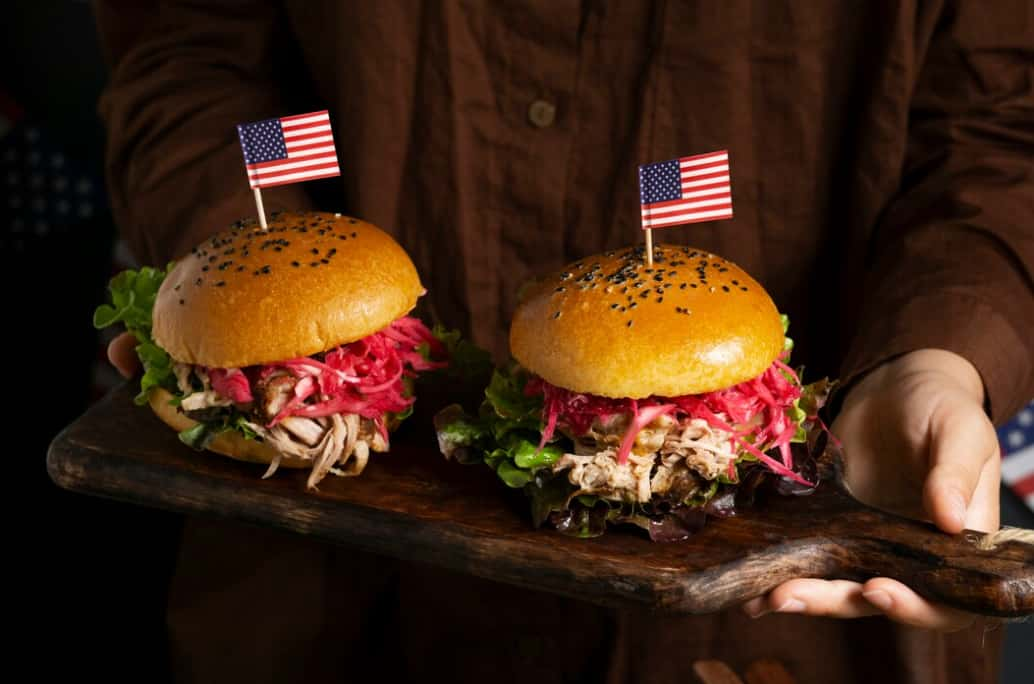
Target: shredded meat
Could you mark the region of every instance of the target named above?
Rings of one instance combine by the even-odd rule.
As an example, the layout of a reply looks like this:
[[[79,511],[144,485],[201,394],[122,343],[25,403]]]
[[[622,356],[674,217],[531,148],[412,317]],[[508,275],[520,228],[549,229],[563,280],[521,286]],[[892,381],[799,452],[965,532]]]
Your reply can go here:
[[[564,454],[553,466],[554,472],[567,471],[568,480],[579,488],[578,494],[592,494],[625,501],[645,503],[657,495],[679,502],[699,491],[704,481],[713,480],[728,470],[729,465],[735,458],[728,433],[711,427],[703,420],[695,419],[679,424],[668,416],[662,416],[641,430],[627,464],[617,464],[616,446],[627,427],[627,420],[612,420],[605,424],[595,423],[588,434],[575,439],[575,453]]]
[[[283,408],[292,396],[297,380],[289,373],[283,371],[273,373],[267,377],[255,382],[255,394],[258,411],[267,419],[273,419]]]
[[[306,486],[313,490],[328,473],[343,476],[358,476],[366,466],[371,448],[376,451],[387,451],[387,445],[371,421],[352,414],[334,414],[326,418],[312,419],[289,417],[272,427],[252,421],[245,423],[278,452],[263,477],[268,478],[276,472],[282,458],[281,454],[295,457],[312,463]]]
[[[554,471],[570,469],[568,475],[569,481],[579,487],[579,494],[593,494],[626,501],[648,501],[650,497],[650,474],[654,460],[653,455],[643,456],[632,454],[625,465],[618,465],[616,458],[616,450],[609,449],[592,455],[565,454],[554,465]]]
[[[322,438],[326,429],[315,420],[291,416],[283,419],[280,423],[283,427],[295,437],[310,447],[316,446]]]
[[[270,423],[293,397],[297,380],[290,372],[274,372],[254,384],[255,403],[247,408],[248,419],[244,423],[277,452],[262,478],[268,478],[278,470],[284,455],[312,463],[306,486],[312,489],[329,473],[344,476],[360,475],[367,464],[370,452],[387,452],[388,444],[373,420],[353,414],[338,414],[317,418],[287,416],[270,428]],[[181,404],[182,410],[200,419],[215,419],[221,409],[234,405],[230,399],[222,397],[212,389],[208,375],[200,367],[176,363],[173,368],[179,387],[186,395]],[[192,382],[193,377],[200,382],[204,389],[196,391]]]

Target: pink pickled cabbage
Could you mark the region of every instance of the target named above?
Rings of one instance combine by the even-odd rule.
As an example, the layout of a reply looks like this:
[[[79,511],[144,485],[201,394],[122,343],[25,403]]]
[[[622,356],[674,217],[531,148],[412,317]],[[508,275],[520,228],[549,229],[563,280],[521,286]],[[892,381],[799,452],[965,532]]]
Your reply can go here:
[[[238,368],[223,369],[217,368],[210,368],[208,374],[212,387],[218,394],[231,400],[236,403],[248,403],[254,400],[247,376]]]
[[[385,414],[405,411],[416,399],[408,395],[404,378],[414,378],[419,372],[447,366],[447,361],[427,360],[421,353],[421,347],[426,346],[432,359],[443,359],[446,355],[445,347],[420,320],[412,317],[403,317],[393,322],[386,328],[355,342],[336,347],[322,354],[322,359],[311,357],[297,358],[250,368],[246,374],[239,369],[209,369],[213,387],[219,394],[241,403],[253,400],[248,378],[264,379],[275,373],[286,371],[296,378],[292,397],[270,423],[269,428],[290,416],[317,418],[338,413],[355,414],[372,420],[386,441],[388,436],[384,420]]]
[[[568,391],[535,377],[526,384],[525,393],[530,396],[541,395],[543,399],[543,419],[546,423],[540,446],[545,445],[552,437],[558,424],[576,435],[586,434],[596,418],[603,422],[615,415],[630,415],[632,419],[618,453],[618,464],[626,463],[638,432],[661,415],[672,414],[677,420],[702,419],[713,427],[730,433],[733,452],[747,451],[774,472],[806,485],[811,485],[794,471],[790,445],[798,426],[790,417],[790,411],[801,395],[800,382],[795,372],[781,360],[777,360],[758,377],[721,390],[701,394],[672,397],[651,397],[639,400],[608,398]],[[778,448],[782,461],[775,459],[764,452]]]

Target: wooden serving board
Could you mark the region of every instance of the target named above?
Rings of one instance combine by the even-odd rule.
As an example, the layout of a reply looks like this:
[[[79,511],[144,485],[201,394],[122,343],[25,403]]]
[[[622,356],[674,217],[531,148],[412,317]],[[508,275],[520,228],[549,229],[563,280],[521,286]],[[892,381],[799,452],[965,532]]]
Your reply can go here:
[[[976,547],[983,535],[972,531],[952,537],[929,525],[870,509],[849,497],[834,480],[807,496],[764,496],[736,517],[709,521],[704,530],[684,542],[654,543],[636,530],[613,529],[599,539],[576,539],[530,525],[527,504],[518,492],[509,491],[488,468],[446,462],[436,449],[433,434],[417,446],[415,437],[393,440],[393,453],[373,455],[365,472],[358,478],[327,477],[316,493],[305,491],[305,472],[282,470],[269,480],[260,480],[264,468],[189,449],[147,409],[134,406],[130,387],[119,388],[55,437],[48,452],[48,470],[55,483],[70,490],[183,513],[220,516],[277,528],[402,559],[420,561],[492,579],[605,604],[637,603],[668,611],[706,613],[737,605],[794,577],[862,579],[881,575],[899,579],[930,599],[981,614],[1010,617],[1034,614],[1034,545],[1008,543],[988,552]]]

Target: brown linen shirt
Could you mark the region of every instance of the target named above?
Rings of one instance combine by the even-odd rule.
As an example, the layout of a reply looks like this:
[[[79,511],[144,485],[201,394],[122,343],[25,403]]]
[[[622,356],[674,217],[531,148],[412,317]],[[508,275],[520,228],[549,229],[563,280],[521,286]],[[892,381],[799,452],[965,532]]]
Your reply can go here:
[[[740,264],[761,281],[790,320],[796,355],[808,375],[850,378],[895,355],[925,346],[952,350],[971,360],[984,378],[991,417],[1003,421],[1034,394],[1034,162],[1034,5],[1026,0],[957,0],[818,3],[801,0],[675,0],[648,2],[540,0],[518,3],[425,0],[342,3],[322,0],[126,3],[98,2],[98,22],[113,74],[99,108],[109,130],[109,180],[116,216],[139,259],[163,263],[236,218],[255,215],[234,124],[324,108],[330,109],[343,176],[264,191],[266,209],[315,207],[357,215],[392,232],[411,253],[429,290],[419,313],[463,330],[504,359],[508,324],[520,283],[570,259],[640,241],[636,165],[726,147],[730,153],[735,218],[656,232],[656,239],[710,249]],[[321,672],[449,675],[454,681],[687,681],[693,658],[716,657],[743,664],[763,655],[780,658],[805,682],[989,682],[996,674],[998,633],[965,632],[946,637],[893,626],[881,620],[833,621],[780,616],[753,622],[735,613],[674,619],[598,608],[421,567],[326,548],[260,531],[222,530],[207,523],[189,528],[171,616],[177,655],[200,680],[221,668],[235,679]]]

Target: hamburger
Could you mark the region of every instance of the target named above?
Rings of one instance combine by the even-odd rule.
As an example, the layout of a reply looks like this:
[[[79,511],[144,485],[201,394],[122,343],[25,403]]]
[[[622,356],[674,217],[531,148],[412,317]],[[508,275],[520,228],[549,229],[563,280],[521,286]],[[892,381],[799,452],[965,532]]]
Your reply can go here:
[[[832,385],[825,380],[806,386],[788,362],[793,342],[786,336],[788,323],[763,287],[739,266],[706,250],[668,245],[655,247],[653,268],[647,265],[643,248],[630,248],[587,257],[525,287],[512,319],[509,338],[512,361],[493,375],[476,416],[453,404],[435,416],[439,447],[446,458],[487,464],[509,488],[522,489],[530,498],[534,524],[550,523],[561,532],[585,537],[603,534],[608,524],[633,524],[648,530],[654,540],[680,539],[700,528],[708,516],[733,515],[766,477],[794,494],[810,492],[817,482],[807,440],[822,422],[817,415]]]
[[[274,215],[265,230],[252,220],[241,221],[207,239],[164,269],[149,267],[120,273],[109,283],[111,302],[96,309],[94,323],[99,329],[120,323],[136,336],[144,372],[136,402],[149,408],[189,446],[246,462],[269,464],[264,477],[269,477],[280,467],[309,469],[307,486],[312,489],[328,474],[359,476],[373,453],[389,451],[389,434],[410,414],[415,400],[414,381],[421,375],[446,367],[454,334],[430,330],[410,314],[425,291],[412,261],[393,238],[373,224],[339,214],[286,212]]]

